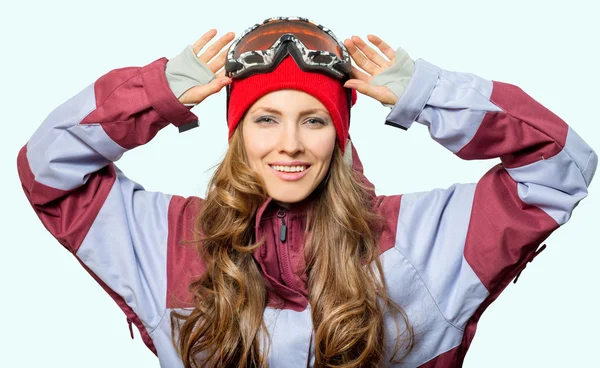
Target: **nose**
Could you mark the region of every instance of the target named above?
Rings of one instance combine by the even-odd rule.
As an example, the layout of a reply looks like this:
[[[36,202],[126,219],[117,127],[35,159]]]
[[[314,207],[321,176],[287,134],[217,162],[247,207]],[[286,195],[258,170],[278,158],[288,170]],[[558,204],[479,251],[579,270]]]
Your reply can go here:
[[[304,149],[298,129],[297,124],[290,122],[281,125],[280,133],[278,139],[278,149],[279,153],[285,153],[290,156],[294,156],[304,151]]]

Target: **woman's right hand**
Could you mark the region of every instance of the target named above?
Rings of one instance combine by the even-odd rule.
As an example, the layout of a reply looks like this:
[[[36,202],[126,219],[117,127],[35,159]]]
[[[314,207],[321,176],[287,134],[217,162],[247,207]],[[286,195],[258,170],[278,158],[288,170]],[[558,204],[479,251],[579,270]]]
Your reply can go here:
[[[203,85],[193,87],[186,91],[179,97],[179,101],[184,104],[197,104],[201,102],[209,96],[218,92],[225,86],[231,83],[231,78],[225,76],[224,64],[225,64],[229,41],[230,43],[236,35],[232,32],[228,32],[209,47],[201,54],[197,56],[200,61],[208,65],[216,77],[210,83]],[[198,55],[210,40],[214,38],[217,32],[214,28],[206,33],[198,40],[192,46],[195,54]]]

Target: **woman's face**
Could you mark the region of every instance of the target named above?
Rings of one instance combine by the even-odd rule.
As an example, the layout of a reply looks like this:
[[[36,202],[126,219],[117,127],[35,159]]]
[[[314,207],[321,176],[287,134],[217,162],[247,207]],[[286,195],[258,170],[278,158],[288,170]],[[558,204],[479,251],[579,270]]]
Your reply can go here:
[[[265,182],[268,195],[278,202],[287,203],[299,202],[309,196],[327,174],[336,142],[336,131],[328,111],[320,101],[305,92],[294,90],[279,90],[267,94],[259,99],[249,108],[242,121],[244,144],[250,167],[260,174]]]

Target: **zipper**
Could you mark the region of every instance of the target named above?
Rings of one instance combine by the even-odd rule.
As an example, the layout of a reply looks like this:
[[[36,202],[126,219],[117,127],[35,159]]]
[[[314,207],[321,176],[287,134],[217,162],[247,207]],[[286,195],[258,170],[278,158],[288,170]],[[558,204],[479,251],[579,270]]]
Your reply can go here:
[[[542,246],[529,256],[527,261],[524,263],[522,267],[517,274],[513,282],[513,283],[517,284],[516,283],[524,269],[525,269],[528,263],[532,262],[534,258],[538,256],[546,247],[546,244],[543,244]]]
[[[290,248],[284,245],[287,239],[286,208],[280,208],[277,213],[277,217],[281,220],[280,225],[279,238],[281,246],[279,252],[280,256],[279,261],[282,268],[282,277],[284,284],[291,288],[295,288],[294,284],[295,284],[291,265],[289,252]]]
[[[285,218],[286,212],[284,208],[280,208],[277,214],[277,216],[281,219],[280,230],[280,241],[284,243],[285,243],[287,235],[287,227],[285,222]]]

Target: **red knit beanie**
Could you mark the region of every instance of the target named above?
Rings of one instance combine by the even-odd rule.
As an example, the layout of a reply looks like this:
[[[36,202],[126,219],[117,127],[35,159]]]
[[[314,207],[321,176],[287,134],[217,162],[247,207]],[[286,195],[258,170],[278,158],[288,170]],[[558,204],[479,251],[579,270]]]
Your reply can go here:
[[[308,93],[320,101],[326,108],[331,116],[336,130],[338,141],[343,152],[344,151],[349,129],[349,110],[347,92],[341,81],[318,72],[311,72],[303,71],[296,63],[292,57],[288,55],[282,61],[272,72],[256,74],[239,80],[234,80],[231,85],[227,118],[230,138],[247,109],[257,100],[268,93],[278,90],[287,89],[299,90]],[[356,91],[352,88],[352,105],[356,104],[357,96]]]

